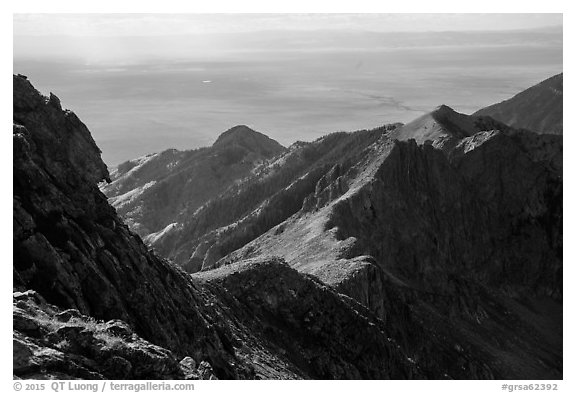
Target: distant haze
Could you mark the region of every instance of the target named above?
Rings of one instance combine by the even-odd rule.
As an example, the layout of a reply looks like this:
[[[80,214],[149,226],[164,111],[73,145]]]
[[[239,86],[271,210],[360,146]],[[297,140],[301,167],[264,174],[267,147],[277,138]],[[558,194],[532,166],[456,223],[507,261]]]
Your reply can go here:
[[[52,15],[14,15],[14,72],[25,74],[42,93],[53,92],[86,123],[103,152],[104,161],[111,166],[135,157],[169,148],[186,149],[209,145],[225,130],[237,124],[245,124],[287,145],[297,140],[310,140],[334,131],[372,128],[386,123],[407,122],[441,104],[446,104],[461,112],[471,113],[483,107],[510,97],[521,90],[562,71],[562,16],[557,14],[501,15],[457,14],[335,15]]]

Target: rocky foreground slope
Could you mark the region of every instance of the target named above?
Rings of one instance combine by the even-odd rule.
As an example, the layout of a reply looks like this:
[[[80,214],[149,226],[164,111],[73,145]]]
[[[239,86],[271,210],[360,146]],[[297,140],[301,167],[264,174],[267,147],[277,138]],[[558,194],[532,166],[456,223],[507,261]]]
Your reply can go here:
[[[478,111],[473,115],[482,116],[489,116],[513,127],[527,129],[538,133],[562,135],[563,131],[563,72],[550,78],[517,94],[513,97],[500,103],[492,105]]]

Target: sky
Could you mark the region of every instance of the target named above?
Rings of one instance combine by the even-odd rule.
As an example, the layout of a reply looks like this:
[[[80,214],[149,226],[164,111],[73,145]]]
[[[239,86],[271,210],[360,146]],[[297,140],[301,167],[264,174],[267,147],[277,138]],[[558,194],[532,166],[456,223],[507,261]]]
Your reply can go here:
[[[43,94],[54,93],[87,124],[102,151],[105,162],[112,166],[133,158],[171,148],[188,149],[210,145],[220,133],[238,124],[245,124],[270,136],[286,146],[298,140],[309,141],[331,132],[373,128],[387,123],[407,122],[441,104],[446,104],[463,113],[471,113],[483,107],[503,100],[563,70],[563,19],[561,14],[14,14],[13,72],[25,74]]]
[[[273,49],[277,41],[281,46],[290,40],[289,33],[363,32],[386,33],[417,32],[504,31],[532,29],[562,26],[562,14],[379,14],[368,14],[14,14],[14,58],[32,57],[73,58],[93,63],[114,63],[139,61],[143,57],[168,58],[172,60],[193,55],[221,57],[239,49],[257,45],[263,35],[277,38],[265,50]],[[313,41],[313,37],[307,36],[303,40]],[[242,37],[252,37],[243,41]]]
[[[188,34],[252,32],[265,30],[306,30],[355,29],[381,32],[404,31],[472,31],[527,29],[562,25],[562,14],[510,14],[505,14],[186,14],[14,14],[14,36],[27,35],[111,36],[183,35]]]

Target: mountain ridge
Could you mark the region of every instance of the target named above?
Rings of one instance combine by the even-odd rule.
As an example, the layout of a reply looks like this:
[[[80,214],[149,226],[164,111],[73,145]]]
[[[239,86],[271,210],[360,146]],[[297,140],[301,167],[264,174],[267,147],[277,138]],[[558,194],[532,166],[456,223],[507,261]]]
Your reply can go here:
[[[506,125],[487,116],[466,115],[458,112],[444,104],[437,107],[433,110],[402,126],[391,136],[395,139],[402,140],[414,139],[418,144],[427,143],[431,143],[433,146],[442,150],[451,150],[456,142],[464,138],[469,137],[481,131],[485,131],[494,129],[505,130],[510,129]]]
[[[453,152],[437,150],[430,144],[407,141],[389,142],[377,167],[357,188],[353,186],[360,171],[334,172],[307,202],[301,211],[213,265],[235,264],[248,257],[275,255],[283,258],[298,271],[313,275],[364,304],[390,324],[406,316],[400,305],[412,308],[411,317],[436,325],[443,325],[456,336],[443,338],[448,341],[457,337],[481,358],[485,350],[486,360],[504,353],[488,339],[492,334],[482,326],[500,313],[494,305],[508,310],[511,320],[497,328],[501,335],[513,337],[517,331],[530,331],[534,329],[514,303],[513,297],[522,299],[555,323],[557,333],[561,323],[556,316],[537,305],[540,297],[547,298],[552,311],[562,299],[561,265],[561,205],[562,191],[557,172],[541,162],[534,162],[510,135],[497,131],[484,131],[463,139]],[[520,349],[504,351],[525,367],[523,372],[508,366],[493,368],[488,360],[481,367],[488,367],[496,378],[518,377],[528,370],[539,375],[558,375],[559,337],[550,331],[540,331],[542,341],[555,343],[553,357],[535,341],[527,340]],[[520,353],[529,350],[528,358],[543,360],[549,367],[546,372],[538,366],[538,361],[525,361]],[[396,325],[390,329],[417,329],[417,321],[410,319],[405,328]],[[443,349],[437,356],[454,356],[450,350]],[[390,301],[398,303],[399,310],[390,310]],[[472,143],[463,155],[460,145]],[[542,231],[549,233],[549,243],[542,239]],[[518,248],[509,248],[514,242],[524,243]],[[429,337],[433,345],[446,346]],[[463,337],[474,337],[477,346]],[[477,321],[478,326],[468,325],[469,320]],[[425,343],[416,341],[412,344],[427,347]],[[507,245],[498,246],[498,237]],[[450,315],[446,321],[437,315]],[[494,175],[500,172],[506,181]],[[473,187],[471,181],[481,183]]]
[[[545,80],[527,89],[522,91],[511,98],[476,111],[473,115],[488,115],[509,125],[516,128],[524,128],[539,133],[562,135],[563,129],[563,72]]]
[[[390,125],[379,129],[359,131],[355,133],[336,133],[309,143],[296,143],[286,152],[272,160],[264,163],[251,175],[235,185],[225,193],[214,198],[188,217],[183,216],[181,221],[163,236],[155,238],[151,246],[164,255],[168,255],[189,271],[199,270],[204,264],[208,265],[300,210],[305,198],[316,186],[316,182],[338,162],[348,165],[345,161],[354,161],[363,148],[374,142],[384,133],[390,132],[397,125]]]

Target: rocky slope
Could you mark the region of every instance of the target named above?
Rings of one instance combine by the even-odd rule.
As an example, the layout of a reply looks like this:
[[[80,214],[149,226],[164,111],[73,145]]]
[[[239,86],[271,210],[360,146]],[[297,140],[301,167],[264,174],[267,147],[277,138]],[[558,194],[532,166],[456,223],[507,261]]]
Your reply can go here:
[[[247,260],[203,273],[196,274],[195,278],[205,283],[230,308],[238,311],[241,321],[249,325],[254,332],[261,332],[266,337],[274,341],[285,358],[300,369],[309,377],[316,379],[331,379],[335,376],[348,379],[383,379],[440,378],[444,375],[432,367],[420,368],[418,364],[408,357],[404,350],[388,333],[383,323],[365,308],[348,297],[336,293],[333,289],[316,279],[299,273],[279,259],[265,259]]]
[[[17,378],[134,378],[145,379],[168,378],[378,378],[442,377],[439,369],[420,366],[408,357],[373,313],[363,306],[313,278],[299,273],[280,260],[272,258],[247,261],[194,279],[170,263],[150,253],[140,239],[121,221],[98,188],[97,183],[109,177],[97,147],[86,128],[73,113],[63,110],[56,96],[42,97],[23,76],[14,76],[13,144],[14,150],[13,243],[14,247],[13,342],[13,373]],[[328,336],[324,331],[326,325],[332,327]]]
[[[311,274],[370,308],[385,322],[396,340],[408,344],[410,358],[442,364],[464,364],[468,376],[506,378],[558,378],[562,372],[562,208],[561,139],[516,131],[493,120],[460,115],[445,106],[382,137],[363,152],[361,160],[346,170],[336,166],[321,179],[298,213],[214,264],[218,266],[258,255],[280,256],[299,271]]]
[[[392,139],[403,140],[403,141],[414,139],[418,144],[422,144],[426,142],[431,144],[436,148],[446,150],[452,149],[461,139],[474,135],[480,131],[496,129],[503,129],[503,124],[489,117],[483,116],[470,116],[459,113],[445,105],[441,105],[430,112],[397,129],[390,135]]]
[[[173,379],[186,379],[215,378],[208,363],[204,362],[203,368],[198,369],[193,359],[189,357],[185,358],[179,363],[172,352],[143,340],[134,333],[131,327],[121,320],[112,320],[104,323],[82,314],[76,309],[61,310],[49,304],[35,291],[29,290],[25,292],[13,292],[14,322],[13,357],[15,374],[21,378],[42,379]]]
[[[380,136],[393,130],[398,125],[392,125],[373,130],[353,133],[336,133],[319,139],[311,143],[299,142],[293,145],[285,152],[256,166],[251,174],[240,180],[220,193],[216,193],[195,211],[185,210],[179,214],[176,221],[161,231],[144,237],[145,242],[152,247],[161,255],[169,258],[191,272],[198,271],[204,266],[208,266],[229,253],[243,246],[248,242],[289,217],[300,209],[306,196],[313,192],[319,179],[327,173],[337,163],[345,167],[356,161],[364,148],[377,140]],[[192,185],[196,185],[195,181],[211,175],[201,171],[183,172],[182,176],[188,176]],[[229,132],[219,137],[214,146],[230,140]],[[164,204],[173,204],[169,198]],[[236,138],[244,136],[235,132]],[[243,143],[252,142],[250,138]],[[147,173],[144,166],[142,172]],[[109,187],[114,187],[115,181]]]
[[[563,129],[563,72],[550,78],[517,94],[513,97],[500,103],[492,105],[478,111],[473,115],[484,116],[489,116],[515,128],[521,128],[530,130],[538,133],[562,135]]]
[[[181,217],[189,217],[201,206],[216,195],[223,193],[237,182],[250,175],[256,166],[285,150],[279,143],[245,126],[236,126],[222,134],[211,147],[188,151],[168,150],[122,163],[111,172],[112,183],[102,185],[102,190],[109,198],[110,203],[125,220],[132,230],[143,236],[154,238],[171,230],[181,221]]]

